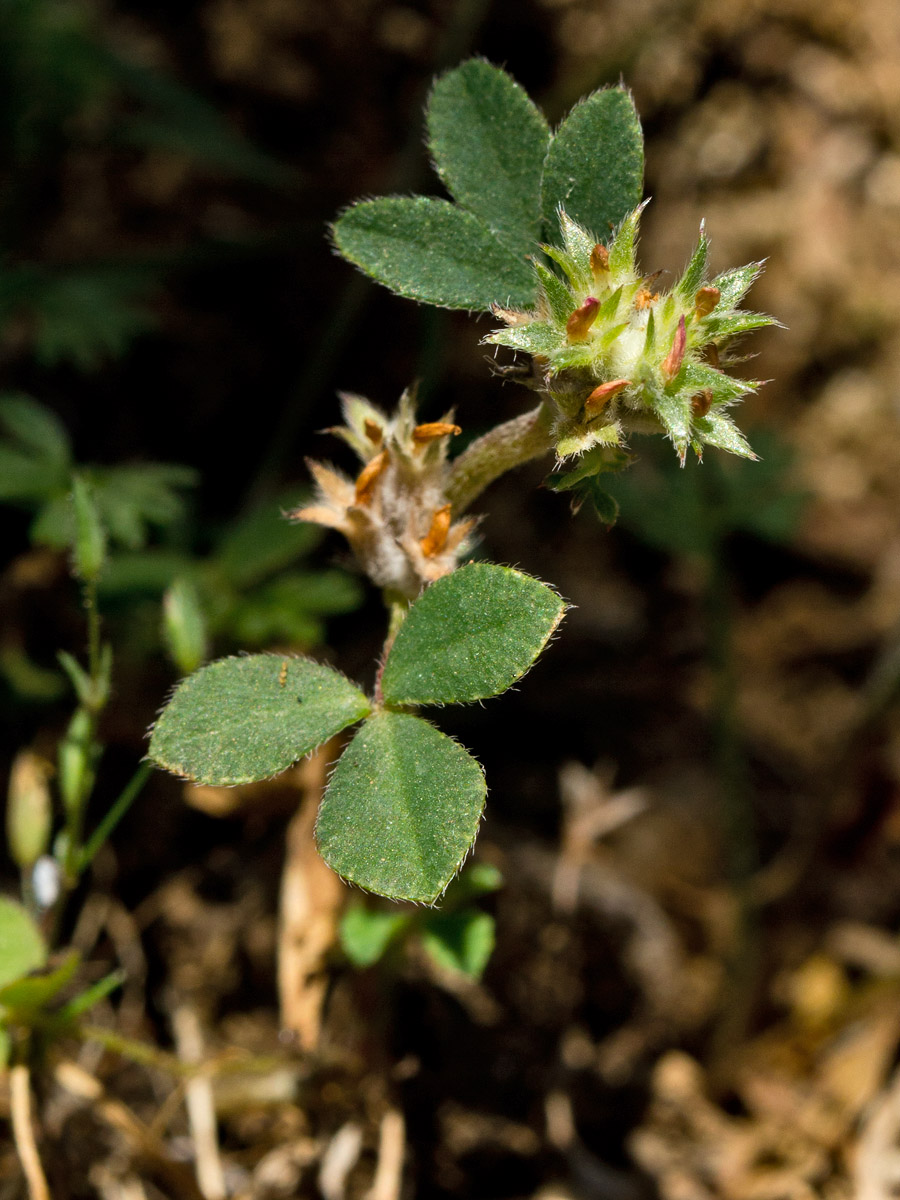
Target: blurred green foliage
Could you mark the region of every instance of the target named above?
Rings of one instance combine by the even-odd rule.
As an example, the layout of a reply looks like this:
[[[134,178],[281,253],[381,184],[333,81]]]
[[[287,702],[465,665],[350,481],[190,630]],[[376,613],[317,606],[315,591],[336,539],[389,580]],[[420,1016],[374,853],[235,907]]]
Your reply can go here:
[[[478,899],[502,888],[503,880],[498,869],[485,861],[466,867],[448,888],[439,908],[384,908],[355,904],[346,911],[340,924],[340,941],[344,954],[355,967],[366,968],[382,961],[393,963],[417,941],[438,968],[459,973],[476,980],[480,978],[493,951],[495,939],[494,917],[477,906]]]
[[[778,545],[791,542],[808,498],[792,479],[792,450],[774,434],[761,431],[753,437],[761,459],[754,462],[709,452],[700,463],[688,460],[682,469],[654,445],[641,444],[641,457],[628,472],[604,479],[604,488],[612,494],[618,506],[621,524],[649,546],[674,557],[693,556],[708,560],[717,557],[724,540],[732,534],[744,533]]]
[[[41,215],[46,209],[46,194],[68,153],[101,151],[114,157],[123,150],[148,149],[182,156],[198,167],[267,186],[280,186],[291,181],[292,172],[242,138],[213,105],[160,68],[146,65],[107,45],[92,7],[69,0],[0,0],[0,339],[27,349],[42,367],[67,363],[84,372],[98,369],[106,360],[122,356],[137,336],[154,326],[153,300],[162,283],[161,265],[122,258],[97,262],[46,262],[27,248],[39,243]]]
[[[311,569],[303,564],[324,536],[316,525],[291,523],[283,516],[302,500],[296,491],[273,498],[240,515],[213,538],[211,549],[203,546],[186,497],[198,480],[194,469],[171,463],[141,463],[102,467],[77,463],[66,429],[50,409],[24,394],[0,393],[0,500],[33,514],[29,530],[32,544],[73,551],[78,542],[78,487],[88,487],[106,553],[97,580],[99,602],[107,612],[131,622],[128,633],[129,650],[152,654],[164,644],[181,672],[195,669],[208,646],[256,648],[280,644],[303,650],[323,641],[326,617],[355,610],[363,598],[359,580],[339,568]],[[44,671],[24,669],[20,655],[8,663],[0,654],[0,671],[18,693],[50,698]],[[166,597],[166,613],[161,619],[159,604]],[[146,621],[148,603],[153,617]]]
[[[71,496],[76,465],[70,440],[62,423],[50,409],[25,394],[0,393],[0,500],[34,513],[29,533],[34,543],[64,550],[73,544],[75,516]],[[77,466],[78,476],[88,482],[101,521],[112,545],[137,550],[144,547],[153,532],[183,520],[187,512],[183,493],[197,484],[197,473],[190,468],[175,464],[146,463],[111,467]]]

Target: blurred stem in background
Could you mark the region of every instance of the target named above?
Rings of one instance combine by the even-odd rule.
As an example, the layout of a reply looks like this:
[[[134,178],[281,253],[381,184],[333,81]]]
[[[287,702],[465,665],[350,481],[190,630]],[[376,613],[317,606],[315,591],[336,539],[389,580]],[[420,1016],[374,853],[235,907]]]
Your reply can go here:
[[[725,868],[734,903],[734,941],[718,1024],[713,1034],[713,1051],[722,1054],[742,1037],[751,1015],[761,963],[759,904],[754,883],[760,865],[754,799],[738,710],[738,667],[735,657],[736,609],[729,561],[730,543],[735,533],[783,546],[791,541],[806,499],[791,483],[791,452],[771,435],[754,437],[762,459],[758,462],[725,460],[709,452],[701,465],[691,461],[682,469],[652,450],[628,472],[610,478],[608,486],[619,505],[621,524],[653,548],[675,558],[693,560],[701,572],[700,614],[703,622],[706,661],[711,677],[708,713],[712,764],[718,785]]]

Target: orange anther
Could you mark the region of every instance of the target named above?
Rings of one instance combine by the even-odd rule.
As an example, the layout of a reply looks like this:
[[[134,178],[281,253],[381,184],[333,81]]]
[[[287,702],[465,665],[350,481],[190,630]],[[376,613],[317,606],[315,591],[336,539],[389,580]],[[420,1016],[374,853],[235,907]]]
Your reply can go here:
[[[355,485],[355,500],[357,505],[366,506],[370,503],[376,482],[387,466],[388,460],[388,451],[383,451],[369,461],[358,476]]]
[[[441,437],[461,434],[461,428],[454,424],[440,421],[417,425],[412,432],[413,439],[416,443],[424,444]]]
[[[693,396],[691,400],[691,408],[693,416],[702,418],[708,413],[711,407],[713,399],[713,393],[711,388],[705,388]]]
[[[430,558],[436,556],[445,548],[451,525],[451,505],[447,504],[434,512],[428,534],[420,540],[420,547],[425,557]]]
[[[598,415],[610,399],[619,393],[630,385],[630,381],[626,379],[619,379],[602,384],[593,390],[587,398],[584,405],[585,416],[589,419]]]
[[[599,243],[592,248],[589,261],[591,272],[595,282],[600,282],[609,270],[609,252],[606,247]]]
[[[364,430],[367,437],[373,444],[377,446],[381,444],[383,440],[383,431],[380,425],[369,419],[364,420]]]
[[[700,318],[707,316],[717,305],[721,297],[721,293],[720,289],[712,285],[708,285],[700,288],[695,295],[694,311],[697,317]]]
[[[587,339],[590,329],[599,314],[600,302],[595,298],[589,296],[580,307],[575,310],[568,318],[566,326],[567,338],[569,342],[581,342]]]
[[[659,293],[653,293],[647,287],[642,287],[636,294],[634,300],[634,306],[637,311],[641,311],[652,306],[659,298]]]

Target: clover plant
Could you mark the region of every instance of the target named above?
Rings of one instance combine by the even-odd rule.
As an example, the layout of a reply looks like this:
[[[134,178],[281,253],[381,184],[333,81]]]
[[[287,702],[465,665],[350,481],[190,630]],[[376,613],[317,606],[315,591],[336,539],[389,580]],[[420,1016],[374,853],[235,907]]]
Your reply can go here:
[[[615,505],[597,479],[630,463],[632,435],[661,433],[671,441],[680,462],[710,446],[755,459],[729,410],[757,384],[726,374],[733,338],[773,322],[738,306],[761,268],[757,263],[710,278],[705,230],[678,281],[666,291],[635,262],[642,203],[643,146],[639,122],[629,93],[616,86],[583,99],[553,133],[535,105],[505,71],[473,58],[436,81],[427,106],[428,139],[435,167],[451,198],[388,196],[353,204],[333,223],[333,241],[339,253],[397,294],[426,304],[491,313],[497,325],[484,341],[521,357],[514,370],[539,401],[532,409],[491,429],[454,458],[450,448],[460,430],[451,414],[430,423],[417,420],[412,392],[389,415],[360,396],[343,396],[344,425],[333,430],[361,460],[354,478],[322,463],[311,463],[317,493],[292,518],[341,531],[369,579],[382,589],[390,619],[372,696],[329,666],[291,655],[263,654],[214,661],[182,682],[162,712],[149,742],[152,761],[185,778],[219,786],[271,777],[346,729],[358,725],[332,770],[315,833],[324,859],[345,879],[386,897],[433,903],[455,876],[475,840],[487,791],[481,767],[471,754],[419,712],[430,707],[483,700],[509,689],[531,667],[564,616],[565,603],[549,585],[504,565],[467,561],[477,521],[468,510],[492,480],[529,459],[555,455],[547,486],[571,494],[574,509],[589,499],[607,524],[615,518]]]

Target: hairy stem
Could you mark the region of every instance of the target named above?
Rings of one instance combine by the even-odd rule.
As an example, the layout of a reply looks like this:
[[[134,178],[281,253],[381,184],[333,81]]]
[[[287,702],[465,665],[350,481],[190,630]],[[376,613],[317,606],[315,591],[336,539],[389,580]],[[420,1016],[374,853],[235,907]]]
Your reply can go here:
[[[88,633],[88,669],[96,693],[101,673],[100,619],[98,607],[97,584],[95,579],[89,579],[84,586],[83,601],[87,621]]]
[[[475,441],[456,459],[451,468],[445,493],[456,514],[463,512],[492,482],[511,469],[552,451],[554,443],[550,435],[551,421],[551,409],[545,402],[536,408],[496,427]]]
[[[384,592],[384,601],[389,613],[389,627],[384,646],[381,654],[375,681],[374,698],[376,706],[380,707],[383,703],[383,698],[381,682],[388,655],[398,632],[410,608],[410,602],[408,598],[397,592],[387,589]]]

